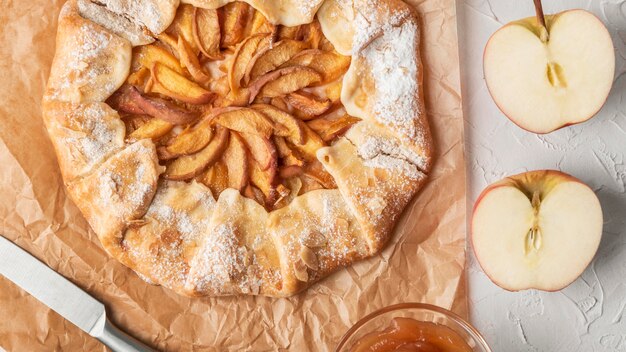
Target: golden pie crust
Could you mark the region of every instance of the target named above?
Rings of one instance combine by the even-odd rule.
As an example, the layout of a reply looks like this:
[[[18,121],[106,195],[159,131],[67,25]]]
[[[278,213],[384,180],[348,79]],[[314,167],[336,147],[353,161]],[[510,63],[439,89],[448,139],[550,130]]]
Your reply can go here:
[[[277,297],[293,295],[340,268],[379,252],[386,243],[401,212],[423,184],[431,167],[433,148],[422,95],[422,66],[419,55],[419,26],[415,11],[399,0],[245,0],[274,24],[292,26],[309,23],[317,16],[324,34],[340,54],[352,56],[351,64],[343,79],[341,101],[349,115],[361,120],[331,145],[318,150],[317,157],[339,188],[311,191],[296,197],[285,207],[269,212],[258,203],[241,195],[237,189],[226,189],[215,199],[209,189],[201,183],[167,180],[161,177],[166,168],[160,165],[155,144],[149,139],[132,142],[124,141],[125,129],[118,113],[104,102],[125,82],[130,72],[132,47],[150,43],[173,22],[179,0],[69,0],[61,11],[57,35],[57,47],[44,100],[43,118],[57,154],[62,174],[70,196],[89,222],[107,252],[151,283],[165,286],[181,294],[194,296],[251,294]],[[226,5],[232,0],[182,0],[197,7],[213,9]]]

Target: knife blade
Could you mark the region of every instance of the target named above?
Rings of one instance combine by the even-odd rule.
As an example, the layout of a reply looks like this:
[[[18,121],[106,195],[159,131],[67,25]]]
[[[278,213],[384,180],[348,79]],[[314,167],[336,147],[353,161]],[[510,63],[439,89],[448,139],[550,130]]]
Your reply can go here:
[[[114,351],[154,351],[120,330],[107,320],[104,305],[68,280],[4,237],[0,235],[0,274],[4,276],[85,332],[98,339]]]

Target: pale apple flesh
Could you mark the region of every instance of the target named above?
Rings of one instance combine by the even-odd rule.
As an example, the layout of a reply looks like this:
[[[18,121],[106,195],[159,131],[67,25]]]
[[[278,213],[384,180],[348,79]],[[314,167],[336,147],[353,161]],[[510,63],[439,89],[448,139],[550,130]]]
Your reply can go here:
[[[545,16],[547,31],[539,25],[535,17],[519,20],[506,25],[494,33],[487,43],[484,54],[484,74],[489,91],[500,110],[515,123],[526,130],[537,133],[547,133],[565,126],[586,121],[599,111],[608,96],[613,81],[615,65],[614,49],[610,35],[603,23],[595,15],[583,10],[572,10],[553,15]]]
[[[542,170],[529,172],[509,177],[488,187],[483,191],[475,205],[471,229],[472,243],[477,259],[487,276],[500,287],[513,291],[532,288],[549,291],[561,290],[575,280],[589,264],[596,252],[601,239],[603,220],[600,203],[594,192],[586,185],[572,176],[553,170]]]

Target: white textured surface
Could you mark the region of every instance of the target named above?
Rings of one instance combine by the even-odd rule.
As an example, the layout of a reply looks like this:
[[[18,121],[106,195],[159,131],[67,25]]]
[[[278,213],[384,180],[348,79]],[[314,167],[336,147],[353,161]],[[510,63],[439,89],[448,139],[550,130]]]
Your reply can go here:
[[[591,265],[578,280],[560,292],[549,293],[536,291],[508,292],[497,287],[483,274],[473,255],[469,256],[469,277],[471,320],[479,329],[495,351],[626,351],[626,35],[626,0],[543,0],[545,13],[553,13],[572,8],[585,8],[596,14],[607,26],[611,32],[616,52],[616,71],[614,85],[607,103],[598,115],[584,124],[565,128],[544,136],[538,136],[516,127],[495,106],[486,88],[482,71],[482,55],[484,46],[490,35],[502,25],[513,20],[534,15],[534,8],[531,0],[459,0],[459,41],[461,45],[463,85],[466,126],[466,158],[468,165],[469,188],[468,199],[470,212],[475,199],[485,186],[507,175],[542,168],[560,169],[585,181],[597,192],[603,208],[605,220],[603,236],[599,251]]]

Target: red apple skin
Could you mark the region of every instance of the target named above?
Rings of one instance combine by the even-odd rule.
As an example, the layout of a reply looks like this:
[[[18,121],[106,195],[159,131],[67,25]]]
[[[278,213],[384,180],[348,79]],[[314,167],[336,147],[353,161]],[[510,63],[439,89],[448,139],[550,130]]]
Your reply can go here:
[[[489,275],[484,269],[479,256],[476,253],[473,232],[474,234],[474,215],[483,198],[490,192],[500,187],[513,186],[522,180],[527,179],[545,180],[547,178],[553,178],[561,180],[556,184],[569,181],[577,182],[587,187],[591,190],[589,186],[577,178],[573,176],[557,170],[544,169],[546,170],[535,170],[509,176],[486,187],[481,193],[474,204],[472,214],[472,218],[470,222],[470,240],[475,257],[487,277],[494,283],[501,288],[510,292],[517,292],[524,289],[515,290],[510,289]],[[553,289],[549,289],[533,287],[527,287],[526,289],[539,289],[548,292],[557,292],[568,286],[571,282],[569,284],[563,287],[557,287]],[[590,261],[584,265],[585,269],[590,263]]]
[[[537,132],[529,130],[510,117],[505,110],[496,100],[493,94],[488,85],[486,85],[488,91],[494,102],[500,111],[514,124],[525,131],[540,135],[548,134],[560,129],[570,126],[580,124],[586,122],[595,116],[602,108],[608,99],[609,95],[608,94],[601,106],[592,114],[586,119],[575,123],[571,122],[570,123],[566,123],[550,131],[542,132]],[[495,32],[491,36],[484,48],[483,53],[483,72],[485,72],[484,64],[484,60],[485,54],[490,46],[491,40],[496,32],[508,26],[512,25],[513,22],[508,23],[500,28]],[[571,10],[567,10],[558,14],[561,14],[572,11],[578,11],[576,8]],[[601,22],[600,18],[595,15],[596,14],[590,13],[595,17]]]

